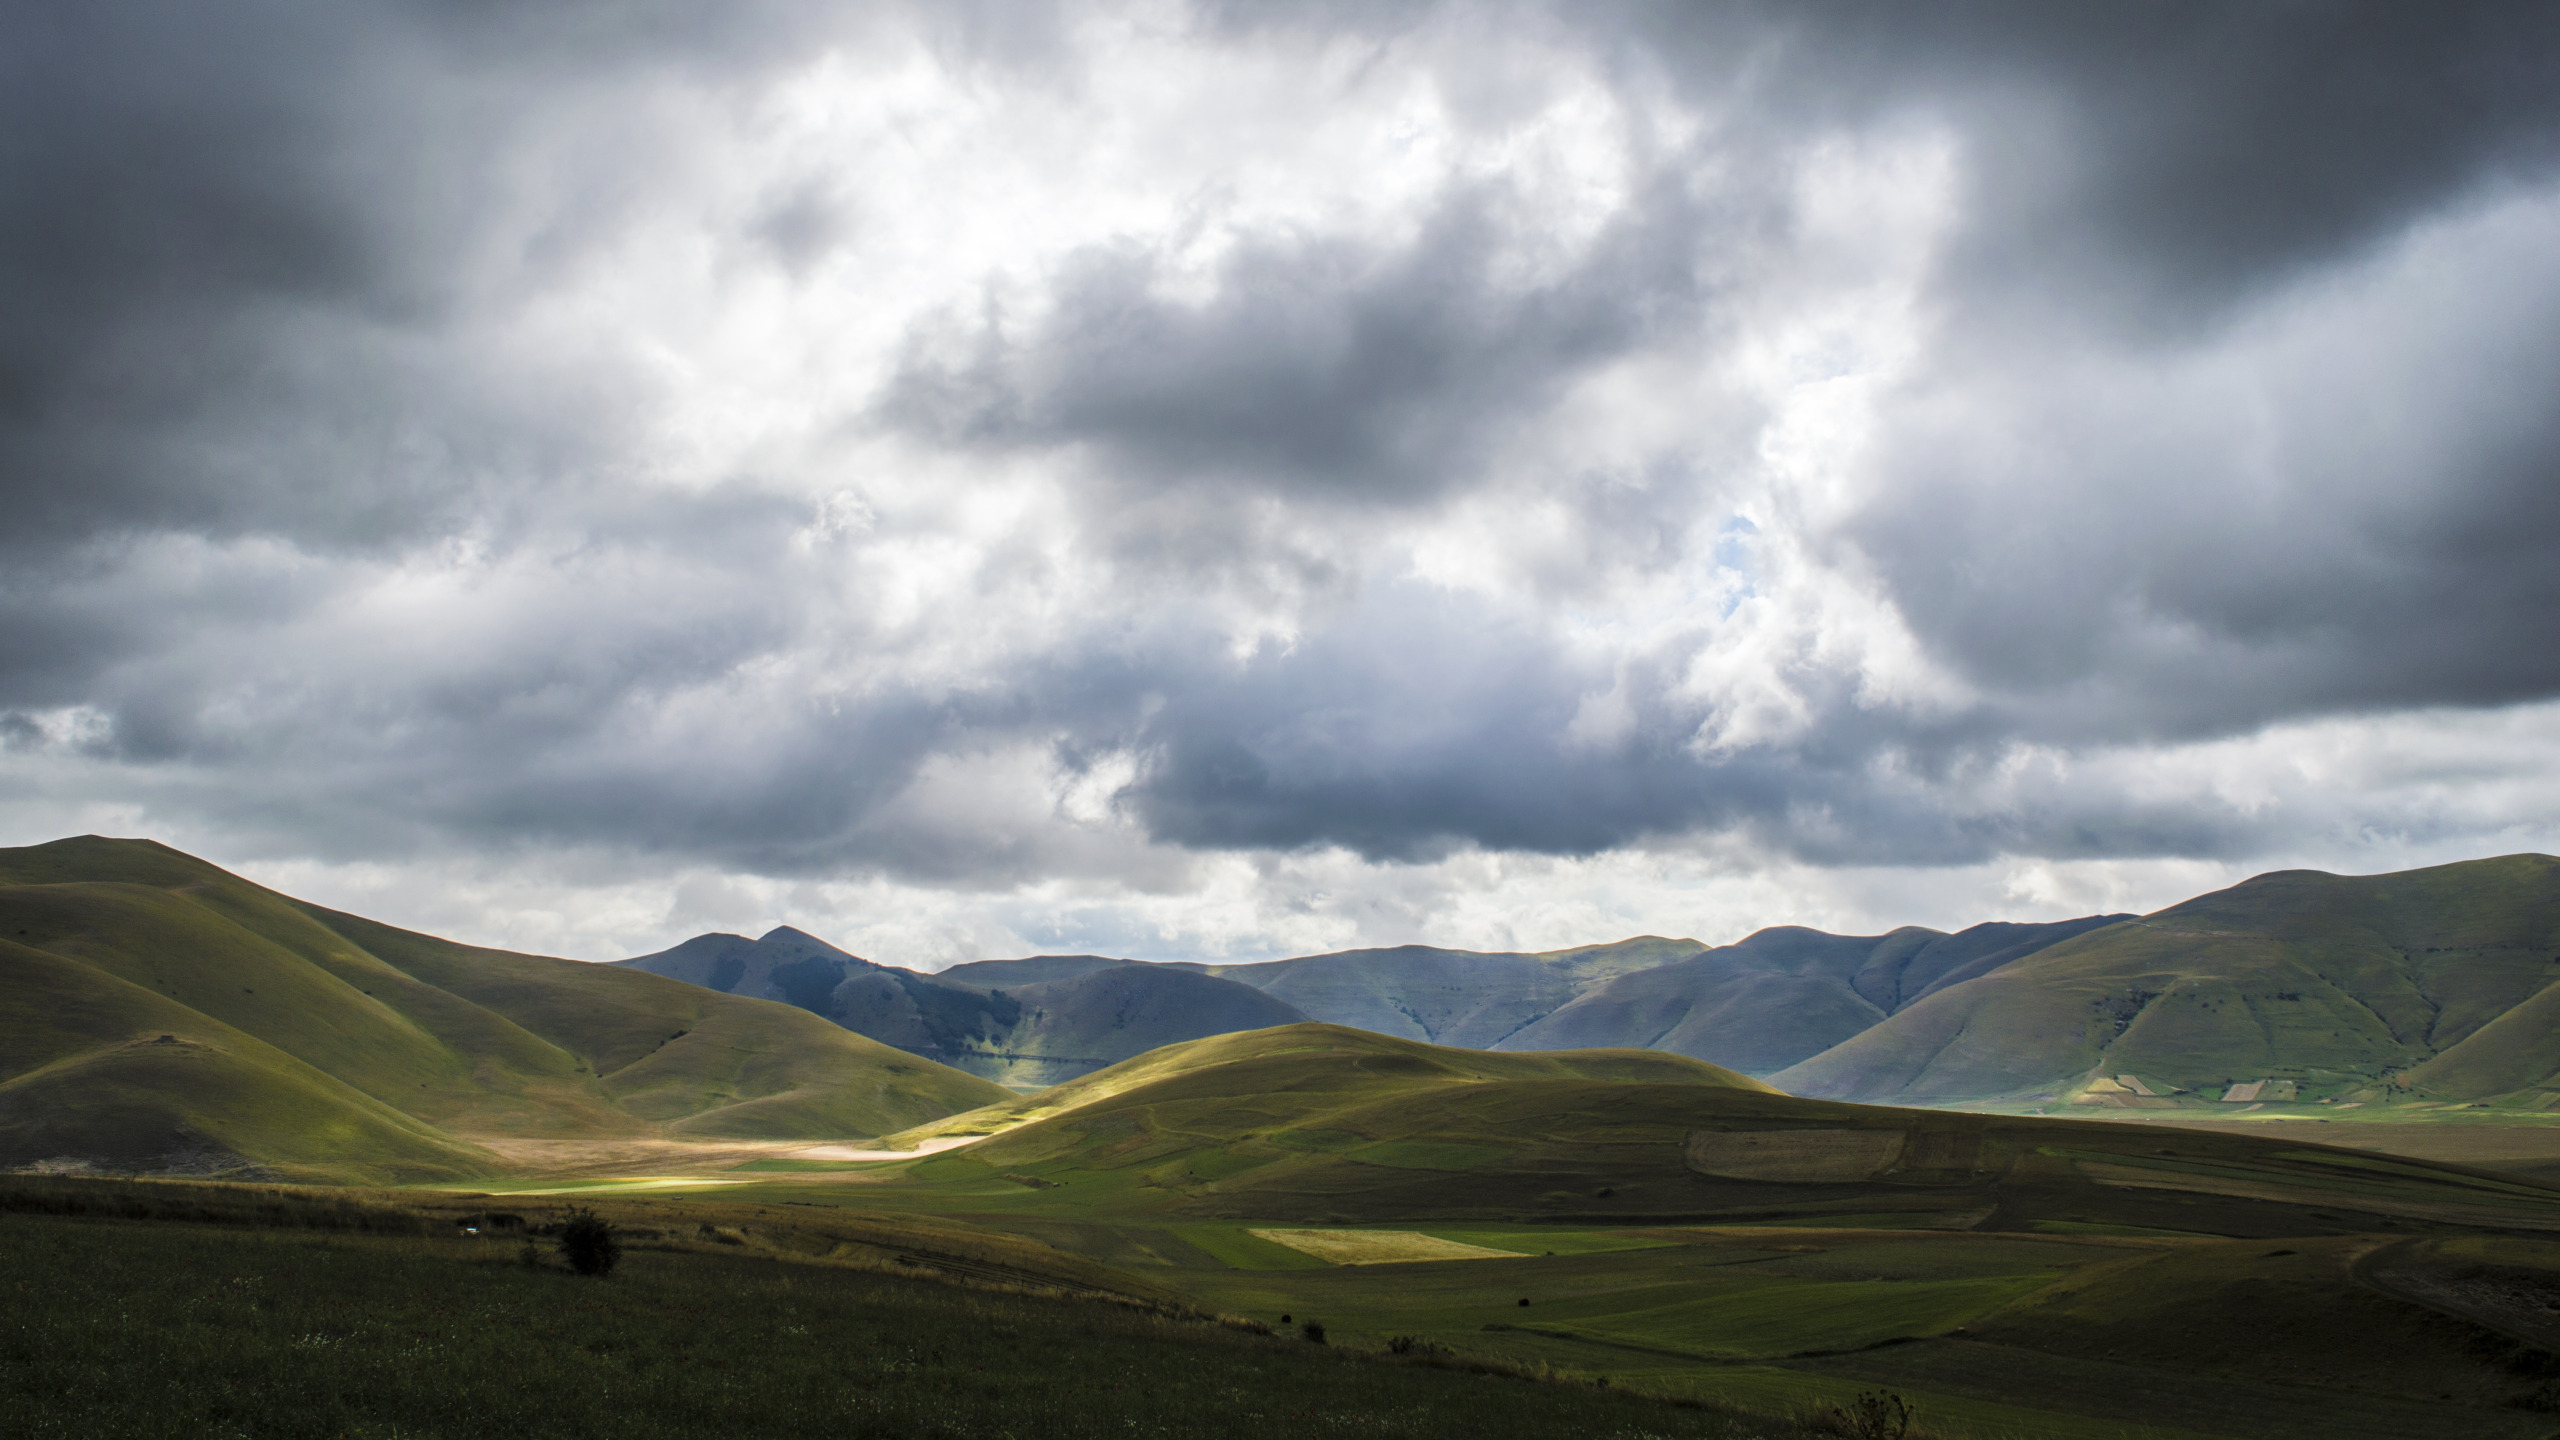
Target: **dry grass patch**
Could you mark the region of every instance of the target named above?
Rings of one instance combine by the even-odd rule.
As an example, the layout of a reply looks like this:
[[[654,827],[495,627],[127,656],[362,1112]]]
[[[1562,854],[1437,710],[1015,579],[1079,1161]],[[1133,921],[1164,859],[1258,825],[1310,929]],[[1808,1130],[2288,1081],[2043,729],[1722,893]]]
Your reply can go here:
[[[1251,1229],[1247,1233],[1339,1265],[1355,1265],[1493,1258],[1524,1258],[1521,1253],[1447,1240],[1412,1231],[1300,1229]]]

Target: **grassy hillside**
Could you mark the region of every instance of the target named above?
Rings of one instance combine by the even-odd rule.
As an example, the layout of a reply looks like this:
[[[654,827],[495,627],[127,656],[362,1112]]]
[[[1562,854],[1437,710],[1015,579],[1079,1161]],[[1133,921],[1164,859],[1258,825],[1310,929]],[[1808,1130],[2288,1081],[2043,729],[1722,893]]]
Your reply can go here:
[[[1633,1047],[1668,1050],[1756,1074],[1775,1073],[1860,1033],[1907,1003],[1953,980],[1996,969],[2046,946],[2120,919],[2109,915],[2045,925],[1986,924],[1952,935],[1914,926],[1871,937],[1840,936],[1798,927],[1766,928],[1736,943],[1619,974],[1498,1041],[1503,1049]]]
[[[2536,1106],[2560,1091],[2560,1051],[2549,1043],[2550,1000],[2536,1000],[2560,975],[2560,860],[2528,854],[2366,878],[2284,871],[2057,944],[1984,975],[1941,988],[1850,1040],[1771,1078],[1782,1087],[1806,1095],[1920,1103],[1978,1100],[2066,1102],[2092,1095],[2149,1103],[2115,1077],[2135,1077],[2167,1107],[2183,1096],[2208,1103],[2237,1081],[2291,1080],[2301,1101],[2378,1099],[2409,1083],[2465,1100],[2502,1096]]]
[[[8,1057],[0,1085],[0,1164],[51,1164],[115,1169],[221,1173],[259,1164],[364,1182],[465,1175],[487,1170],[494,1159],[263,1040],[88,964],[13,942],[0,943],[0,1056]]]
[[[1728,1086],[1774,1094],[1757,1081],[1680,1057],[1633,1051],[1511,1055],[1434,1046],[1339,1025],[1308,1022],[1250,1032],[1222,1034],[1163,1047],[1059,1086],[925,1124],[887,1140],[893,1146],[1006,1132],[1050,1117],[1114,1106],[1125,1095],[1207,1074],[1220,1089],[1249,1091],[1279,1075],[1291,1082],[1265,1096],[1269,1112],[1305,1119],[1340,1094],[1360,1104],[1449,1086],[1539,1080],[1676,1083]]]
[[[0,1146],[0,1162],[201,1170],[239,1164],[348,1178],[474,1173],[492,1162],[475,1138],[666,1134],[870,1136],[997,1097],[997,1087],[878,1045],[793,1010],[626,971],[462,946],[299,903],[152,842],[83,838],[0,853]]]
[[[1717,1222],[1782,1217],[1898,1216],[1906,1224],[2034,1231],[2050,1223],[2234,1234],[2322,1234],[2375,1225],[2491,1223],[2560,1231],[2560,1191],[2463,1167],[2400,1162],[2257,1137],[1935,1111],[1894,1110],[1798,1099],[1728,1070],[1651,1051],[1488,1053],[1429,1046],[1334,1026],[1300,1025],[1173,1046],[1069,1085],[917,1128],[892,1143],[985,1134],[973,1144],[912,1163],[877,1199],[919,1184],[940,1208],[1361,1223],[1429,1217],[1445,1221]]]

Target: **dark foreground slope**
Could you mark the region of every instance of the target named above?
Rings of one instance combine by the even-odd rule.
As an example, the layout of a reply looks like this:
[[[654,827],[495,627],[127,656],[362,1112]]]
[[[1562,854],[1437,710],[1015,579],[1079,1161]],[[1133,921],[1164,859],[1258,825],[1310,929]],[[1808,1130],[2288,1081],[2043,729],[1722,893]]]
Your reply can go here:
[[[933,976],[865,960],[787,926],[753,940],[723,933],[698,936],[666,951],[615,963],[712,989],[789,1003],[869,1038],[1006,1084],[1029,1088],[1071,1079],[1156,1047],[1189,1039],[1305,1020],[1297,1009],[1245,985],[1214,977],[1197,967],[1155,965],[1090,956],[1035,957],[1020,961],[982,962]]]
[[[1569,1381],[1303,1342],[1295,1333],[1216,1322],[1151,1283],[1011,1238],[794,1206],[779,1227],[772,1207],[602,1204],[632,1243],[621,1265],[603,1281],[517,1261],[516,1231],[467,1236],[456,1224],[486,1203],[389,1196],[364,1211],[288,1195],[268,1197],[266,1228],[16,1214],[0,1194],[0,1292],[14,1297],[0,1352],[0,1431],[101,1440],[252,1434],[286,1440],[408,1436],[526,1440],[807,1440],[811,1437],[1221,1437],[1258,1434],[1369,1434],[1485,1440],[1563,1436],[1801,1440],[1803,1427]],[[412,1207],[427,1211],[406,1235],[299,1226],[352,1218],[395,1230]],[[183,1210],[192,1196],[143,1196],[125,1197]]]
[[[214,1173],[247,1166],[349,1180],[483,1173],[493,1161],[478,1139],[631,1135],[834,1138],[877,1134],[998,1097],[997,1087],[863,1039],[797,1011],[607,967],[468,947],[305,905],[153,842],[86,838],[0,852],[0,1165]]]
[[[2299,1101],[2379,1099],[2413,1085],[2444,1097],[2539,1106],[2560,1097],[2560,998],[2560,860],[2527,854],[2364,878],[2300,871],[2271,873],[2121,925],[2088,933],[1932,994],[1832,1049],[1772,1077],[1779,1086],[1806,1095],[1923,1104],[1973,1100],[2068,1101],[2102,1095],[2113,1103],[2175,1105],[2180,1098],[2218,1100],[2233,1083],[2271,1080]]]

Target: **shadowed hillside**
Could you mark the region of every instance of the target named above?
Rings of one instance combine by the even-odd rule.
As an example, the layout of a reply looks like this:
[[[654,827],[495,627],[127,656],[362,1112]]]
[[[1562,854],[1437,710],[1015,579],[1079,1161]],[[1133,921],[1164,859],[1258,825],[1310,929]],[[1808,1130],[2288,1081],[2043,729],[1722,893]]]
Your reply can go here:
[[[1798,927],[1775,927],[1723,948],[1652,936],[1549,952],[1474,952],[1417,945],[1348,951],[1245,965],[1170,964],[1251,986],[1308,1018],[1436,1044],[1511,1051],[1600,1048],[1657,1048],[1764,1075],[1820,1052],[1925,994],[1989,971],[2061,940],[2129,917],[2101,916],[2042,925],[1984,924],[1954,935],[1912,926],[1878,937],[1837,936]],[[959,965],[937,977],[1018,994],[1023,983],[1084,975],[1140,963],[1082,955]]]
[[[1021,1021],[1022,1006],[980,987],[870,962],[785,925],[754,939],[728,934],[701,934],[669,950],[613,963],[716,990],[791,1004],[877,1041],[942,1061],[992,1048]]]
[[[2365,878],[2281,871],[2053,946],[1978,977],[1945,986],[1836,1047],[1772,1077],[1781,1087],[1807,1095],[1914,1103],[2002,1099],[2026,1102],[2096,1099],[2139,1107],[2218,1099],[2235,1084],[2271,1081],[2270,1099],[2362,1101],[2407,1091],[2541,1107],[2560,1095],[2560,1045],[2554,1045],[2552,983],[2560,977],[2560,860],[2527,854]]]
[[[89,837],[0,852],[0,1164],[217,1174],[249,1167],[351,1180],[483,1174],[495,1161],[475,1140],[632,1135],[841,1138],[874,1135],[995,1098],[995,1086],[855,1036],[794,1010],[608,967],[468,947],[306,905],[153,842]]]
[[[1621,975],[1700,953],[1698,942],[1647,936],[1609,944],[1540,953],[1458,951],[1418,945],[1348,951],[1249,965],[1202,967],[1289,1003],[1313,1019],[1444,1045],[1493,1048],[1594,986]]]
[[[1010,1085],[1033,1088],[1072,1078],[1178,1040],[1291,1023],[1306,1018],[1299,1010],[1250,987],[1204,973],[1201,967],[1154,965],[1090,956],[1056,956],[964,965],[935,976],[876,964],[785,926],[756,939],[724,934],[701,935],[668,950],[616,964],[728,993],[759,996],[796,1006],[869,1038]]]
[[[2110,915],[2037,925],[1986,923],[1952,935],[1910,926],[1876,937],[1840,936],[1798,927],[1766,928],[1739,942],[1610,979],[1498,1042],[1499,1048],[1516,1050],[1629,1046],[1673,1051],[1756,1074],[1775,1073],[1855,1035],[1906,1005],[1950,984],[1988,972],[2061,941],[2130,917]]]

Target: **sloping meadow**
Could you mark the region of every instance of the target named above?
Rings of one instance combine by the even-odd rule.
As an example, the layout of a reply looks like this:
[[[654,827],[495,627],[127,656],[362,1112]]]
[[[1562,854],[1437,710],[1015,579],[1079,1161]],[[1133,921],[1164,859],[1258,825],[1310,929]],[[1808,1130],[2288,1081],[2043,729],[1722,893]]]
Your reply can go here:
[[[503,1167],[486,1143],[504,1139],[645,1136],[842,1138],[875,1135],[1002,1097],[1000,1087],[866,1039],[786,1006],[733,998],[641,973],[468,947],[305,905],[151,842],[87,839],[0,852],[0,1164],[114,1172],[263,1174],[354,1182],[484,1176]]]

